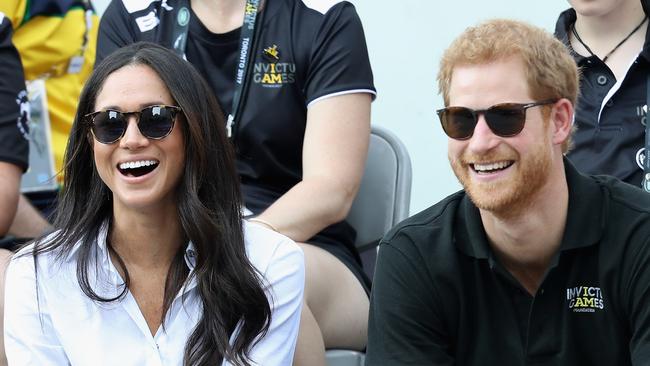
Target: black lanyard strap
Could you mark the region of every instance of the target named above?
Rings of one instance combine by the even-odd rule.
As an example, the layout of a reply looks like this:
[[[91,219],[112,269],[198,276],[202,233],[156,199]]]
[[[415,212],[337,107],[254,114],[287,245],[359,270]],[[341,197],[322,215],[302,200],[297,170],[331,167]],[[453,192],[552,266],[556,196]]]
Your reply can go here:
[[[645,192],[650,192],[650,121],[648,121],[648,108],[650,108],[650,75],[648,75],[648,79],[646,85],[646,102],[645,109],[646,107],[645,123],[645,137],[644,154],[645,158],[643,160],[643,181],[641,181],[641,187]]]
[[[249,80],[248,76],[252,57],[251,54],[255,37],[255,31],[258,19],[261,23],[262,14],[258,18],[258,13],[260,0],[247,0],[244,12],[244,21],[241,31],[239,45],[239,56],[237,60],[237,68],[235,76],[235,88],[234,90],[231,111],[227,118],[226,127],[228,137],[232,137],[237,124],[236,121],[242,107],[242,100],[243,90]],[[182,0],[178,3],[176,15],[176,21],[174,25],[172,46],[175,52],[180,56],[186,59],[185,54],[190,15],[188,0]]]

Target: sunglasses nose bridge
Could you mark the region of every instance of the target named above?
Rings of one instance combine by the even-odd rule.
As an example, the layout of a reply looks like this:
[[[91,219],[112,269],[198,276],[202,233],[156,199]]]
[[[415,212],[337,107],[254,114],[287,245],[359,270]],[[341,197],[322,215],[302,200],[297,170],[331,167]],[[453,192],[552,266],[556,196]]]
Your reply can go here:
[[[474,154],[482,154],[496,147],[499,143],[499,137],[492,131],[487,122],[485,111],[475,111],[474,114],[475,124],[473,134],[468,140],[467,148]]]
[[[124,114],[126,123],[120,142],[124,146],[130,148],[137,146],[144,145],[148,143],[148,138],[142,134],[139,128],[139,124],[140,116],[141,112],[129,112]]]
[[[475,123],[473,135],[489,133],[493,133],[491,129],[488,124],[485,110],[482,110],[473,112],[474,116],[474,121]]]

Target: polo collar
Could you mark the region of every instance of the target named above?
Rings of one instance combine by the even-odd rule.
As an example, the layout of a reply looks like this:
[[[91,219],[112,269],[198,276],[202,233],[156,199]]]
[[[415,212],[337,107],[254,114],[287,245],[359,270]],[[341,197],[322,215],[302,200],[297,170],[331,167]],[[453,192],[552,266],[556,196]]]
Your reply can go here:
[[[602,189],[595,180],[579,173],[569,160],[564,157],[564,164],[569,193],[567,220],[560,249],[562,251],[586,247],[596,245],[602,236],[607,207],[606,208]],[[487,259],[491,257],[491,251],[481,219],[479,210],[472,202],[467,194],[465,194],[458,208],[454,222],[455,230],[454,240],[459,250],[471,257],[479,259]]]

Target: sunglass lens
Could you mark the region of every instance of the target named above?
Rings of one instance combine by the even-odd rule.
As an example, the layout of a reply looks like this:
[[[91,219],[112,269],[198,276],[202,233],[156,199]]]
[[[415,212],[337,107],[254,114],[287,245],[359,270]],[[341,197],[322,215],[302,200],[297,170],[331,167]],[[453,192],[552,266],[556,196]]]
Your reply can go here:
[[[488,125],[495,134],[504,137],[508,137],[516,135],[521,132],[524,126],[526,113],[525,109],[519,108],[515,106],[499,105],[491,108],[485,112],[485,117]]]
[[[105,143],[112,143],[119,139],[124,133],[126,124],[125,117],[120,112],[108,110],[96,114],[93,120],[93,125],[92,129],[96,139],[100,142]]]
[[[143,110],[141,114],[138,126],[142,134],[148,138],[153,139],[160,139],[165,137],[172,131],[175,112],[172,108],[161,106],[153,106]]]
[[[444,131],[450,137],[456,139],[466,139],[472,136],[476,122],[475,116],[470,109],[462,107],[447,107],[440,115],[440,117]]]

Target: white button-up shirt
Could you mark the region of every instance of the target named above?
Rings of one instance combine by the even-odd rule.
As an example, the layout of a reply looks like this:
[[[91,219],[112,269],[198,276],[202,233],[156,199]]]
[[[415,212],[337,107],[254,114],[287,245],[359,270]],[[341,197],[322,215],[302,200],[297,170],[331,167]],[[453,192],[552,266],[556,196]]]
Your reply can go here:
[[[165,317],[165,326],[152,335],[134,297],[129,292],[122,300],[109,303],[98,303],[87,297],[81,290],[76,277],[76,248],[63,261],[56,260],[53,252],[38,255],[38,281],[36,281],[34,260],[30,254],[14,256],[7,270],[5,300],[5,344],[9,365],[50,365],[127,366],[182,365],[183,353],[187,340],[201,317],[202,310],[195,281],[188,281],[173,301]],[[272,310],[272,319],[268,333],[251,351],[252,360],[259,365],[291,365],[299,327],[304,285],[304,259],[301,249],[291,240],[260,225],[244,223],[246,251],[252,264],[263,276],[269,286],[266,291]],[[107,229],[103,227],[97,239],[97,271],[89,270],[90,283],[98,294],[105,297],[118,295],[124,282],[110,259],[106,244]],[[185,260],[191,272],[194,267],[194,251],[191,242],[186,250]],[[31,246],[20,252],[25,253],[31,252]]]

